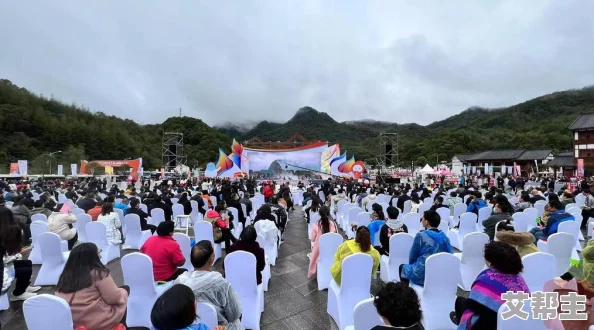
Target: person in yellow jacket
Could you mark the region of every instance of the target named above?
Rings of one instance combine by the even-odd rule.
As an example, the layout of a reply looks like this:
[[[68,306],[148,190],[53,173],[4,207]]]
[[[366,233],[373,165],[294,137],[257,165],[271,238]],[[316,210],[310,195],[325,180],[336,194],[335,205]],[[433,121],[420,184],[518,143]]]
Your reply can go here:
[[[348,240],[341,244],[338,248],[334,258],[335,261],[331,268],[331,273],[335,281],[339,286],[341,282],[342,261],[349,256],[358,253],[364,253],[370,255],[373,259],[373,264],[371,277],[374,278],[378,268],[380,260],[380,254],[371,244],[371,239],[369,229],[364,226],[357,228],[355,239],[353,240]]]

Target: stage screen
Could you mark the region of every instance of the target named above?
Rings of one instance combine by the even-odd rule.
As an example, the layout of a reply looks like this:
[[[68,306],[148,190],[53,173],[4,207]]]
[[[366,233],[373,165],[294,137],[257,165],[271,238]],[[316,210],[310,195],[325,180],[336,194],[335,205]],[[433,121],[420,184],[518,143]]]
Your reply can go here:
[[[242,168],[247,171],[252,175],[283,175],[288,176],[301,175],[305,175],[305,172],[320,171],[322,164],[322,153],[327,146],[316,147],[299,150],[275,151],[277,150],[256,150],[244,149],[243,153],[245,156],[243,164],[246,166]]]

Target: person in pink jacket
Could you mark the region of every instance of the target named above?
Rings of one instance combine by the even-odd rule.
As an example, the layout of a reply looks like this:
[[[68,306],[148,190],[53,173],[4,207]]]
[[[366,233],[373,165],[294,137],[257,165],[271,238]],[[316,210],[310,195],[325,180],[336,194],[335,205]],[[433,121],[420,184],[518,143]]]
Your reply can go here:
[[[320,258],[319,253],[319,242],[320,238],[323,234],[330,233],[337,233],[337,224],[330,219],[330,214],[328,206],[322,206],[319,210],[320,219],[313,227],[310,239],[314,244],[310,257],[310,260],[308,273],[308,277],[312,278],[316,275],[317,271],[317,264]]]
[[[74,327],[83,327],[94,330],[110,330],[120,323],[125,324],[125,318],[129,293],[129,288],[125,286],[121,288],[117,287],[107,268],[101,263],[97,246],[92,243],[83,243],[73,248],[56,287],[55,295],[64,299],[69,305],[71,309]]]

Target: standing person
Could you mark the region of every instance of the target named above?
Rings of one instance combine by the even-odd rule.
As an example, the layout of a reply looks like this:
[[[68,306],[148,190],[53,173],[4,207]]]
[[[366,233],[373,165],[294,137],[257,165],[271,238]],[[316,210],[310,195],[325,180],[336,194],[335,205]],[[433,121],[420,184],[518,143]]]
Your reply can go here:
[[[594,198],[591,194],[591,192],[589,188],[583,190],[583,194],[585,198],[584,200],[584,204],[582,210],[582,215],[583,219],[581,225],[581,229],[586,229],[588,219],[594,215]]]
[[[125,324],[125,320],[129,290],[127,286],[121,288],[117,287],[108,269],[101,262],[97,246],[92,243],[82,243],[72,250],[57,284],[55,295],[65,300],[70,305],[74,327],[84,327],[95,330],[110,330],[120,323]]]
[[[23,238],[23,234],[21,228],[15,220],[12,212],[4,206],[0,206],[0,253],[2,260],[0,263],[0,276],[1,290],[0,294],[4,295],[8,292],[11,286],[12,282],[16,280],[16,285],[10,297],[10,301],[23,301],[33,296],[42,287],[29,286],[32,274],[32,262],[29,260],[23,260],[20,252],[22,248]]]
[[[121,222],[119,216],[113,209],[113,204],[109,203],[104,203],[101,214],[98,217],[97,221],[102,222],[106,227],[107,241],[112,244],[116,245],[122,243],[122,235],[120,231],[121,226]]]
[[[336,223],[330,219],[329,209],[327,206],[323,206],[319,209],[320,219],[313,227],[310,239],[313,243],[312,251],[310,255],[310,259],[308,273],[308,278],[312,278],[316,275],[317,271],[317,264],[320,258],[319,253],[319,241],[321,236],[327,233],[338,233],[338,227]]]
[[[73,227],[73,223],[77,222],[77,218],[69,210],[69,214],[64,214],[60,212],[63,205],[62,204],[58,204],[53,212],[48,219],[48,227],[49,231],[56,234],[60,236],[60,239],[68,241],[68,249],[71,251],[78,239],[77,229]]]
[[[406,282],[410,282],[420,286],[424,286],[425,272],[425,263],[427,258],[434,254],[442,252],[453,253],[449,239],[445,233],[437,228],[441,220],[437,212],[428,210],[424,212],[422,220],[422,226],[426,229],[416,234],[409,256],[409,264],[400,265],[399,272],[401,281]]]
[[[531,293],[521,274],[523,267],[522,260],[516,249],[507,243],[493,241],[484,246],[484,257],[488,268],[480,273],[472,285],[469,298],[458,297],[455,302],[455,311],[450,313],[450,318],[454,324],[459,325],[458,329],[465,330],[496,330],[498,321],[497,317],[499,308],[504,302],[501,298],[502,294],[508,292],[518,292]]]
[[[245,228],[242,232],[240,236],[240,240],[236,241],[227,251],[227,255],[232,253],[236,251],[245,251],[250,253],[254,255],[256,259],[256,277],[258,285],[262,283],[262,272],[266,266],[265,253],[263,248],[259,246],[259,244],[257,241],[257,233],[254,226],[250,225]]]
[[[177,268],[185,265],[185,259],[178,243],[173,239],[174,227],[174,222],[161,222],[157,228],[157,236],[151,236],[141,247],[140,251],[151,258],[153,265],[154,281],[170,281],[174,280],[181,274],[187,271],[185,268]]]
[[[196,243],[191,252],[191,262],[194,268],[193,271],[184,273],[177,278],[174,282],[176,284],[183,284],[189,287],[193,291],[196,301],[201,301],[209,303],[213,305],[217,312],[218,324],[223,326],[228,330],[243,330],[240,319],[242,311],[240,299],[234,288],[231,285],[219,272],[210,270],[215,260],[214,248],[209,240],[203,240]]]

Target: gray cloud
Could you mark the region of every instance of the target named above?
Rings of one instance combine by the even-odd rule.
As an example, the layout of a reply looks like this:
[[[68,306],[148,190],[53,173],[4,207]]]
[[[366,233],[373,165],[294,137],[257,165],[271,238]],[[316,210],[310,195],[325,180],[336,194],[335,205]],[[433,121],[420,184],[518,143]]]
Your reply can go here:
[[[471,106],[497,107],[510,105],[554,91],[581,87],[594,84],[594,26],[590,16],[594,9],[594,2],[577,0],[559,1],[414,1],[225,1],[121,1],[84,2],[67,0],[38,2],[18,1],[0,1],[0,58],[0,76],[35,92],[84,105],[92,109],[146,123],[155,123],[177,114],[180,106],[186,115],[197,117],[212,125],[228,122],[244,123],[257,120],[287,121],[300,106],[308,105],[328,113],[337,120],[371,119],[425,124],[448,117]]]

